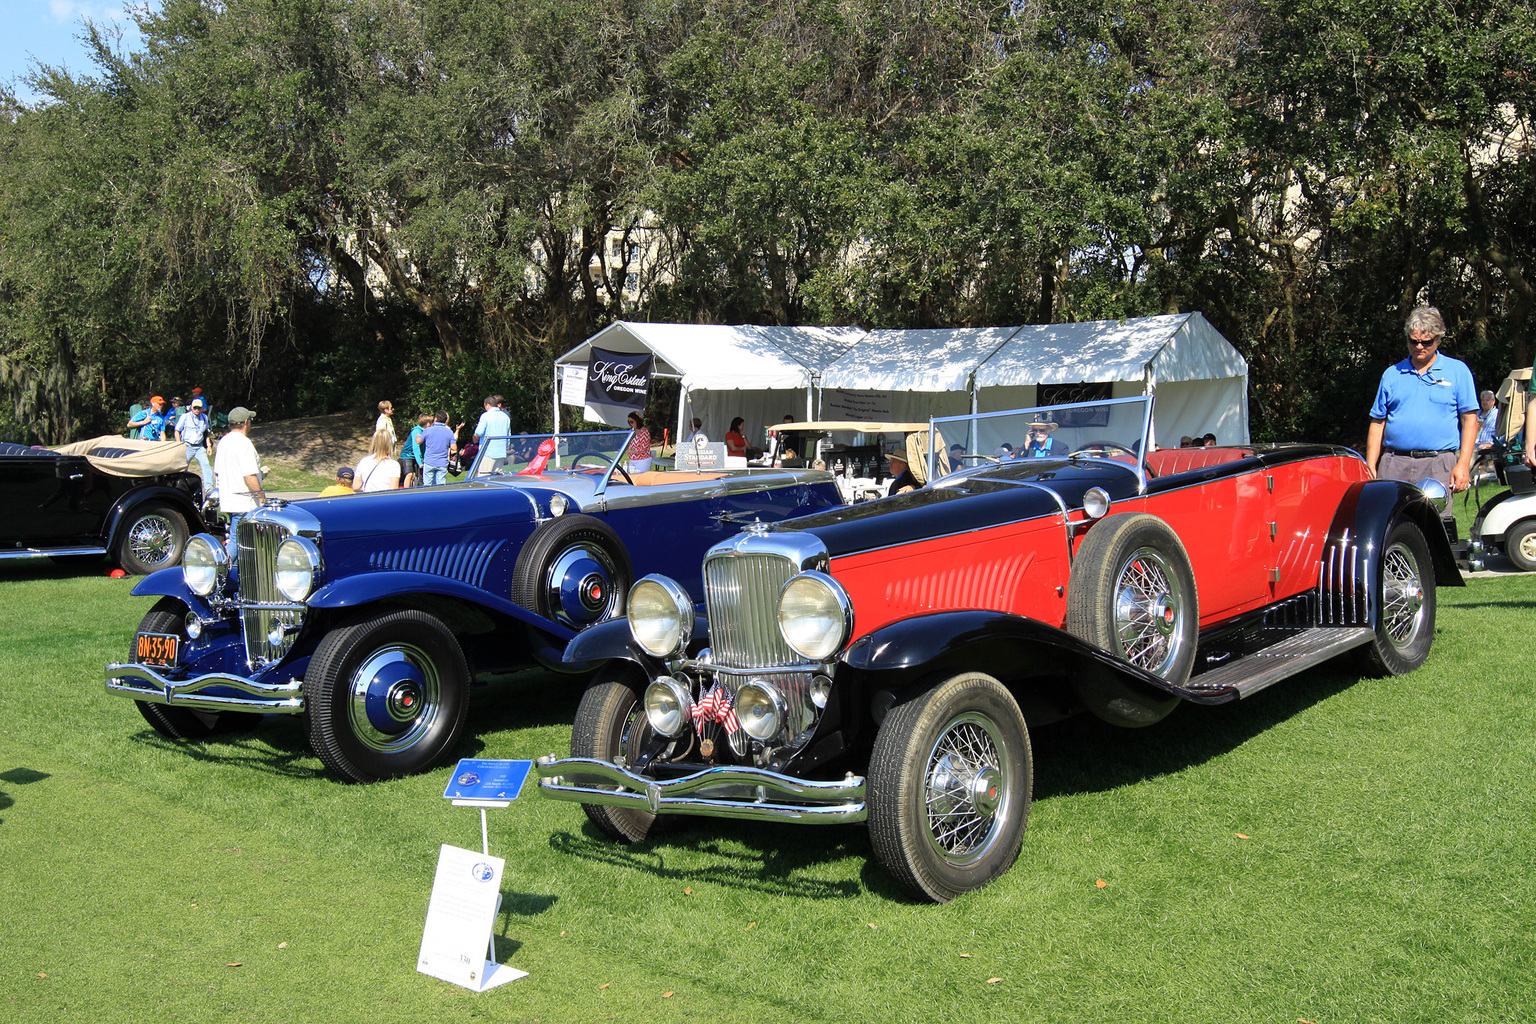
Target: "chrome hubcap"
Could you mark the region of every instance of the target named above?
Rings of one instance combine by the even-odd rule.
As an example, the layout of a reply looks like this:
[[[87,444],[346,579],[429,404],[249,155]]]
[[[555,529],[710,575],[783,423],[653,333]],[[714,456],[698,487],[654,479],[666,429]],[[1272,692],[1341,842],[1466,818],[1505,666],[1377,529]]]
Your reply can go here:
[[[352,732],[366,747],[383,752],[395,752],[407,749],[419,742],[436,725],[441,709],[441,680],[436,668],[424,652],[413,645],[399,644],[378,649],[368,656],[352,675],[348,689],[348,717]]]
[[[1383,581],[1382,625],[1392,642],[1399,646],[1407,645],[1416,637],[1423,624],[1425,591],[1412,554],[1403,545],[1393,545],[1385,554],[1382,565]]]
[[[175,545],[175,532],[169,520],[160,515],[151,515],[137,521],[131,528],[128,543],[128,547],[134,558],[146,565],[157,566],[170,561]]]
[[[1119,574],[1115,605],[1116,634],[1128,661],[1151,672],[1162,674],[1181,655],[1185,640],[1179,633],[1184,601],[1178,578],[1161,555],[1152,549],[1143,547],[1130,557]]]
[[[930,840],[938,854],[954,864],[969,864],[985,856],[997,842],[1001,823],[1009,812],[1014,795],[1006,783],[1011,756],[1001,741],[993,720],[975,712],[958,715],[942,730],[929,755],[925,799]]]

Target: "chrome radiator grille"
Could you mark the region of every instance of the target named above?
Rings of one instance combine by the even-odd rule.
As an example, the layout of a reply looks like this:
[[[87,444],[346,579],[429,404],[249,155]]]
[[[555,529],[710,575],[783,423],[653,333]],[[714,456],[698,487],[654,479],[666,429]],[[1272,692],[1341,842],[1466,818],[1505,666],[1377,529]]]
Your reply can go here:
[[[800,664],[805,660],[794,653],[781,636],[778,625],[778,602],[781,589],[796,572],[796,566],[787,558],[774,554],[729,553],[709,557],[704,564],[705,595],[710,627],[710,641],[715,662],[726,667],[759,668]]]
[[[241,519],[237,528],[237,561],[242,623],[248,664],[251,669],[282,659],[293,645],[304,616],[304,607],[287,600],[275,587],[277,550],[291,532],[281,524],[255,520],[248,516]],[[278,623],[286,626],[281,642],[273,644],[268,636]]]

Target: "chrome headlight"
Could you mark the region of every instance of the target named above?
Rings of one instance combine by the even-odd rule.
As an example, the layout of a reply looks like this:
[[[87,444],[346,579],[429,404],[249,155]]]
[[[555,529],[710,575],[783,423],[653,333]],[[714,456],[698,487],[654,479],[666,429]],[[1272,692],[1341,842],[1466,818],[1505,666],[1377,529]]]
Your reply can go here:
[[[187,542],[182,558],[183,578],[189,590],[201,596],[208,596],[221,588],[228,574],[229,558],[224,546],[218,539],[207,534],[198,534]]]
[[[289,537],[280,545],[277,552],[274,582],[280,593],[295,603],[301,603],[312,593],[318,581],[321,564],[320,552],[314,542],[302,537]]]
[[[826,660],[840,650],[852,635],[854,619],[852,605],[840,584],[827,574],[812,570],[791,578],[781,591],[778,614],[780,631],[787,644],[800,655],[814,661]]]
[[[777,687],[763,680],[755,679],[740,687],[735,698],[735,712],[742,728],[752,738],[762,741],[768,741],[778,734],[787,716],[787,705],[784,697]]]
[[[691,639],[694,622],[694,610],[691,598],[677,583],[665,577],[649,574],[632,587],[628,596],[628,621],[632,638],[649,653],[661,659],[684,651]]]
[[[569,507],[569,499],[565,496],[561,494],[555,494],[550,498],[549,505],[549,512],[552,517],[559,517],[566,513]]]
[[[693,704],[690,689],[675,679],[668,677],[658,677],[647,688],[644,699],[644,705],[647,718],[653,730],[662,736],[673,737],[680,736],[691,722]]]

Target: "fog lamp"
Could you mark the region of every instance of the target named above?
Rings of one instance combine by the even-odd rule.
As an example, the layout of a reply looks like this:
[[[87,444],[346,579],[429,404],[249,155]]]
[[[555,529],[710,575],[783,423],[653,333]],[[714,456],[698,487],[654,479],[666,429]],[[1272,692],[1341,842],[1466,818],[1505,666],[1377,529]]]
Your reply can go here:
[[[658,677],[647,688],[644,698],[645,712],[652,729],[661,736],[672,737],[680,736],[690,723],[693,703],[690,688],[677,680],[669,677]]]
[[[778,688],[763,680],[754,679],[740,688],[735,699],[735,710],[743,731],[753,738],[762,741],[768,741],[780,732],[786,716],[786,702]]]

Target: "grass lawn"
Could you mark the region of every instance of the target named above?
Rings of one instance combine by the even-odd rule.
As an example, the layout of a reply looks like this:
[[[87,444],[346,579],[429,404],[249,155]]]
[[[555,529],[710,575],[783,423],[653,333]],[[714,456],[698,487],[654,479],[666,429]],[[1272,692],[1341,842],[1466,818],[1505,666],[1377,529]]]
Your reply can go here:
[[[101,685],[101,665],[125,654],[133,627],[154,599],[127,596],[131,584],[92,572],[7,569],[0,582],[0,1022],[215,1021],[1008,1021],[1481,1022],[1530,1020],[1536,961],[1536,791],[1532,752],[1536,702],[1529,667],[1536,575],[1471,580],[1465,589],[1442,589],[1435,649],[1426,667],[1401,679],[1367,679],[1341,660],[1230,707],[1184,707],[1155,728],[1128,732],[1077,720],[1035,734],[1036,800],[1019,863],[997,883],[941,907],[908,902],[875,864],[862,826],[798,827],[701,820],[662,840],[626,848],[596,838],[577,805],[540,800],[530,789],[509,811],[490,811],[490,851],[508,860],[496,932],[498,958],[532,976],[479,996],[414,971],[439,843],[479,848],[479,814],[441,800],[449,769],[381,785],[346,786],[323,772],[294,719],[205,744],[166,742]],[[566,750],[580,683],[531,672],[481,691],[461,756],[526,757]]]

